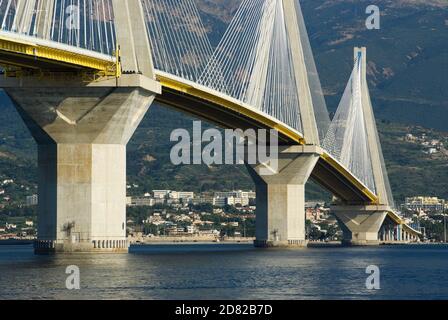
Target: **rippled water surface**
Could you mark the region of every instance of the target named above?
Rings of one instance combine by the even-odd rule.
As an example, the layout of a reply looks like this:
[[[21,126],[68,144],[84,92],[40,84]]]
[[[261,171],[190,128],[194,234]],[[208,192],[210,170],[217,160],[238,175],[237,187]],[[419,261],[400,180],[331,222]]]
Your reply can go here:
[[[406,246],[363,248],[317,248],[302,250],[258,250],[249,245],[218,245],[165,245],[133,247],[130,254],[35,256],[31,246],[0,246],[0,299],[212,299],[448,299],[448,246]],[[371,291],[366,289],[366,267],[374,264],[381,269],[381,290]],[[81,274],[81,291],[66,290],[66,268],[71,265],[79,266]]]

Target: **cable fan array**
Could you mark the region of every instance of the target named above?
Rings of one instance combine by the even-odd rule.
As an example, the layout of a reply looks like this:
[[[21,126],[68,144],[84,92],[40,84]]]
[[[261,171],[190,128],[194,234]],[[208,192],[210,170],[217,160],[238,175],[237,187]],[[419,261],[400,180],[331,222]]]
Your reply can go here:
[[[156,69],[193,81],[197,81],[212,55],[213,50],[196,6],[193,0],[143,0],[142,2],[147,24],[147,28],[153,52],[153,60]]]
[[[309,40],[308,31],[304,19],[301,7],[299,0],[296,0],[296,13],[299,29],[301,43],[302,41],[302,46],[306,68],[307,68],[308,82],[311,91],[311,95],[313,103],[314,114],[321,143],[323,142],[330,126],[330,118],[320,80],[317,70],[311,45]]]
[[[236,14],[200,79],[199,83],[228,95],[278,119],[300,132],[302,128],[299,110],[299,101],[294,74],[293,64],[284,17],[282,1],[274,0],[245,0]]]
[[[362,103],[362,70],[360,55],[356,62],[349,81],[323,144],[323,148],[338,160],[372,191],[376,192],[375,182],[374,177],[370,151],[368,145],[366,126],[364,113]]]
[[[0,0],[0,18],[2,31],[9,31],[54,41],[76,47],[111,55],[115,50],[115,34],[113,10],[111,0]]]

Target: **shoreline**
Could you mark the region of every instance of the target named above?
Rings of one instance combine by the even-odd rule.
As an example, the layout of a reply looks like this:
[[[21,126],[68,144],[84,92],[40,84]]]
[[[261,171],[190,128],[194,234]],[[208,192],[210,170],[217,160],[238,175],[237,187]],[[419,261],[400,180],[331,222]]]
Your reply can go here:
[[[137,241],[133,240],[129,240],[130,245],[136,246],[147,245],[172,245],[193,244],[199,244],[197,245],[204,244],[253,244],[255,238],[231,238],[222,240],[202,238],[171,238],[162,238],[148,239]]]
[[[186,245],[252,245],[254,241],[254,238],[242,239],[228,239],[220,241],[204,239],[162,239],[158,239],[135,242],[135,240],[129,240],[130,246],[136,247],[145,246],[152,246],[163,245],[167,246]],[[377,247],[406,246],[448,246],[448,243],[430,242],[407,243],[401,242],[397,242],[395,243],[380,243]],[[342,243],[337,241],[331,242],[308,242],[307,248],[342,248],[347,246],[342,245]],[[2,239],[0,242],[0,246],[15,245],[19,246],[32,245],[34,244],[34,240],[11,239]]]

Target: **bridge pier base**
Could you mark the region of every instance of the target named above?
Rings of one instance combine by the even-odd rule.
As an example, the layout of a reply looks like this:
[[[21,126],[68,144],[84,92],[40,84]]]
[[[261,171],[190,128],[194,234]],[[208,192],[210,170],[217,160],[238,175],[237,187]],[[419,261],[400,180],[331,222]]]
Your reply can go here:
[[[359,246],[378,245],[380,244],[379,233],[381,227],[386,217],[388,211],[388,207],[382,206],[333,206],[331,209],[332,214],[335,216],[343,232],[343,239],[342,244],[348,246]]]
[[[256,185],[257,198],[256,221],[256,237],[255,246],[263,248],[284,247],[296,247],[298,248],[307,246],[305,227],[305,185],[309,178],[319,158],[319,152],[317,147],[296,147],[302,149],[302,152],[297,152],[293,147],[280,152],[278,162],[278,168],[275,168],[271,165],[262,164],[255,166],[248,166],[251,175]],[[270,171],[273,174],[265,174]]]
[[[137,87],[27,87],[5,88],[33,136],[38,144],[39,195],[38,204],[38,239],[35,244],[35,252],[39,254],[47,253],[98,252],[128,252],[128,245],[126,235],[126,146],[147,111],[155,96],[158,86],[154,84],[154,92]]]

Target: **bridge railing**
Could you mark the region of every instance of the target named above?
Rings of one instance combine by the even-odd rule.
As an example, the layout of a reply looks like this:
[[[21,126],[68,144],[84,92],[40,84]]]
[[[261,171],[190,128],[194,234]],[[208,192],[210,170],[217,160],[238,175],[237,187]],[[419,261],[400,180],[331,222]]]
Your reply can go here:
[[[197,82],[213,53],[213,49],[210,43],[207,33],[202,21],[194,0],[178,0],[174,1],[160,0],[142,0],[142,5],[147,25],[147,30],[153,53],[153,62],[156,69],[191,81]]]

